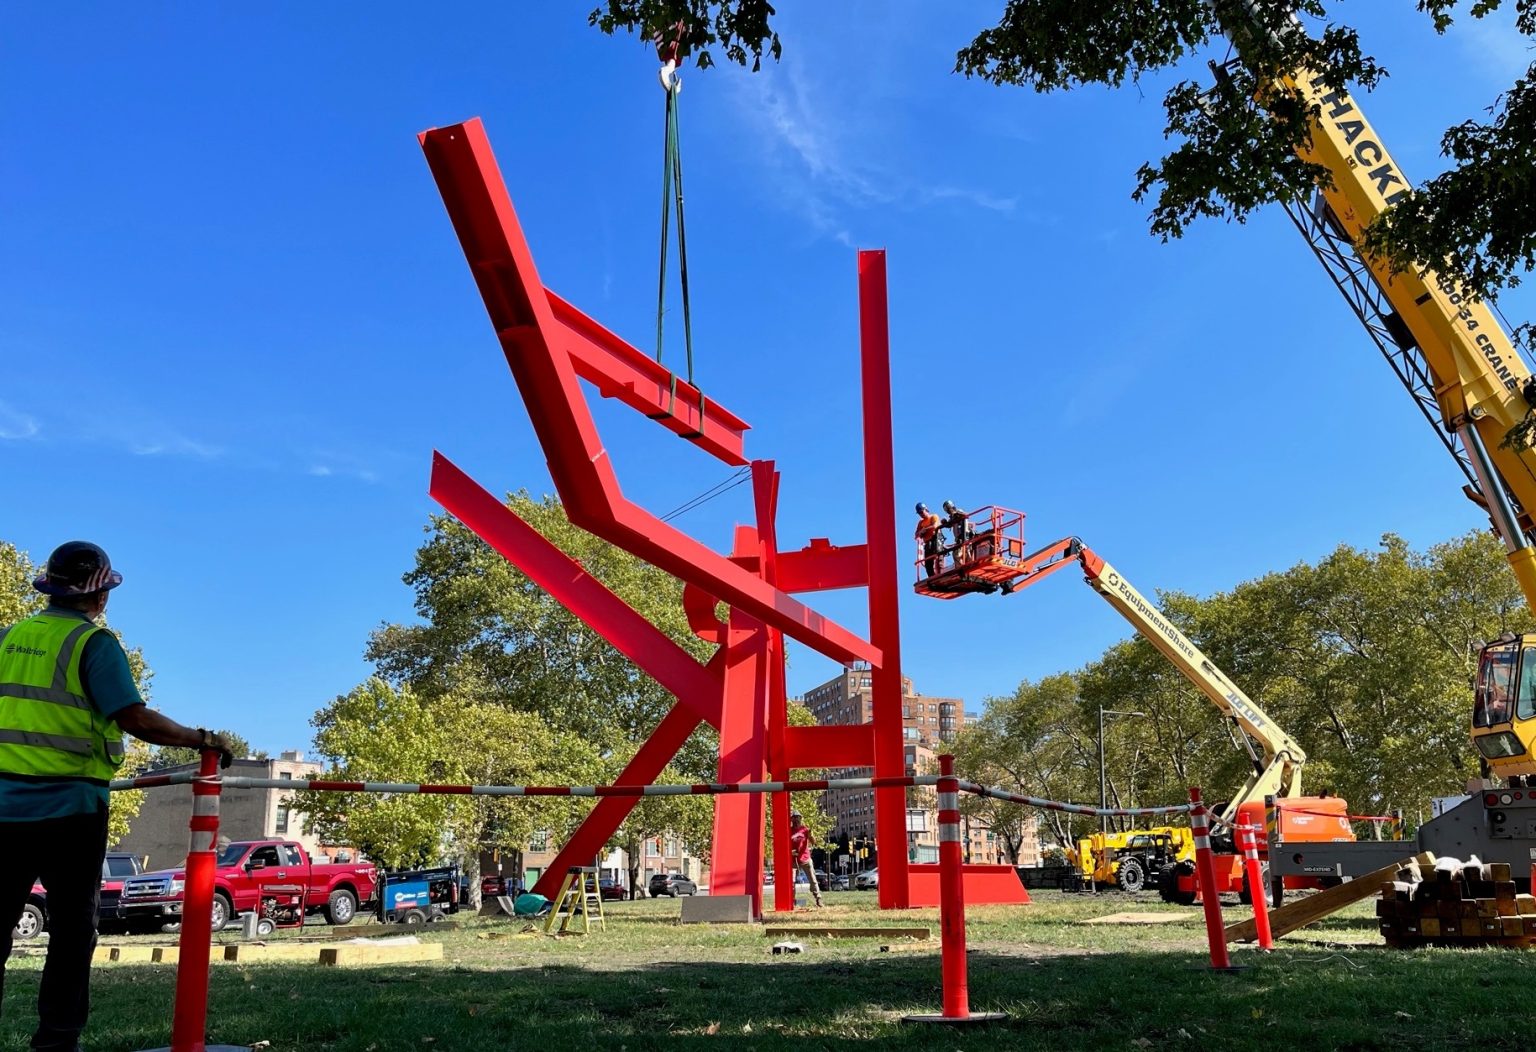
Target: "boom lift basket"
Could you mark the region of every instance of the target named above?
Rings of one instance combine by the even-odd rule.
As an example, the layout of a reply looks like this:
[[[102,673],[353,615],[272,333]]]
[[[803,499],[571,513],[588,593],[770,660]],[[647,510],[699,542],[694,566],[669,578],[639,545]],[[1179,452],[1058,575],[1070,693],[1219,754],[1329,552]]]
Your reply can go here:
[[[936,553],[925,553],[923,541],[918,541],[915,590],[918,594],[940,599],[951,599],[978,592],[990,594],[1008,586],[1025,571],[1024,513],[996,506],[988,506],[968,514],[966,535],[955,539],[949,526],[941,528],[940,537],[949,542]]]

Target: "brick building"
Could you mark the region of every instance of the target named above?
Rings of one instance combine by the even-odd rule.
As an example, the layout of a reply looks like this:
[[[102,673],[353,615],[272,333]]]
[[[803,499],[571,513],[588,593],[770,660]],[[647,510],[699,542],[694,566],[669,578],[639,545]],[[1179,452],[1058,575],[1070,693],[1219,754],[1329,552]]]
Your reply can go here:
[[[916,756],[936,772],[935,751],[957,735],[965,721],[964,705],[960,699],[931,697],[917,693],[910,679],[902,677],[903,736],[910,770]],[[872,723],[871,673],[867,665],[861,663],[807,692],[801,700],[821,725]],[[823,794],[822,809],[834,818],[834,836],[867,837],[875,835],[873,790],[831,790]],[[830,778],[863,777],[872,773],[866,768],[842,768],[829,771]],[[936,825],[932,836],[936,844]]]
[[[902,677],[902,707],[905,767],[908,775],[938,773],[937,755],[965,726],[966,716],[962,700],[918,695],[910,679]],[[857,666],[810,690],[800,699],[821,724],[855,724],[872,722],[871,673],[866,664]],[[866,839],[875,836],[874,790],[830,790],[822,795],[821,808],[834,819],[832,838]],[[938,861],[937,795],[931,787],[909,789],[906,813],[907,857],[918,864]],[[982,821],[965,820],[966,860],[977,863],[1007,863],[1003,845]],[[1019,865],[1031,865],[1039,860],[1039,844],[1032,825],[1019,852]],[[828,778],[863,777],[872,773],[868,768],[841,768],[828,771]]]

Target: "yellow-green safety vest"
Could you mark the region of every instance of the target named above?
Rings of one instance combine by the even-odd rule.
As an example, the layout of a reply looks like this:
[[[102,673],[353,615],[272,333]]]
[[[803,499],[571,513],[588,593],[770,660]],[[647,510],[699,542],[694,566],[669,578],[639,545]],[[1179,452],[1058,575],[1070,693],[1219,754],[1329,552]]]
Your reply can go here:
[[[124,759],[122,733],[115,722],[102,716],[85,695],[79,669],[86,641],[102,628],[77,618],[42,613],[0,632],[0,774],[40,780],[78,779],[101,784],[109,782]]]

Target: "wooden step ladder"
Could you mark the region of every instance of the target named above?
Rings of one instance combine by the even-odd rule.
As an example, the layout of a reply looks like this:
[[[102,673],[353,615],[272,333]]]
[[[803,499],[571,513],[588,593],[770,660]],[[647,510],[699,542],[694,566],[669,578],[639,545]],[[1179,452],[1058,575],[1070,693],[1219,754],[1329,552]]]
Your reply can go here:
[[[562,882],[553,908],[547,917],[543,929],[546,934],[586,934],[592,932],[594,917],[597,929],[605,930],[605,919],[597,869],[593,867],[570,867]]]

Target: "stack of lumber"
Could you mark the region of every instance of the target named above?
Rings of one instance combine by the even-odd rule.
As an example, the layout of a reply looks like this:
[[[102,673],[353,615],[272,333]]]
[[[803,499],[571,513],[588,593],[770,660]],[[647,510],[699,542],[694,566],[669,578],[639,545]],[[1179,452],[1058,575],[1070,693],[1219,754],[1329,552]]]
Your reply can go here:
[[[1503,946],[1524,947],[1536,945],[1536,896],[1517,893],[1509,864],[1466,862],[1441,857],[1432,868],[1416,862],[1399,869],[1394,880],[1382,884],[1376,913],[1387,945],[1396,947],[1435,946]]]

